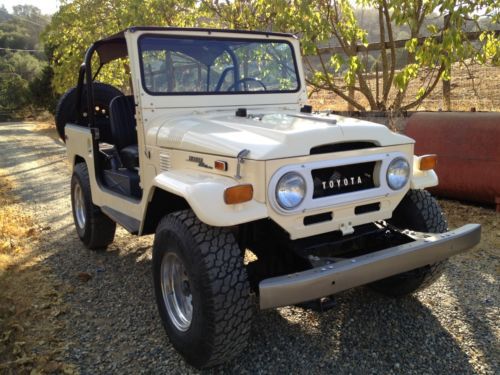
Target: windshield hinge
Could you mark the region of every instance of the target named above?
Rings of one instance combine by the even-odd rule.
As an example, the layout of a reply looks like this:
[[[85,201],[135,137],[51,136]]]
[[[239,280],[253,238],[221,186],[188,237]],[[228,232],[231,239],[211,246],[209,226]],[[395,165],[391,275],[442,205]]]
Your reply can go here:
[[[241,179],[240,168],[241,164],[245,163],[244,162],[244,158],[250,153],[250,150],[246,149],[244,149],[238,153],[237,156],[237,163],[238,161],[236,174],[234,177],[237,179]]]

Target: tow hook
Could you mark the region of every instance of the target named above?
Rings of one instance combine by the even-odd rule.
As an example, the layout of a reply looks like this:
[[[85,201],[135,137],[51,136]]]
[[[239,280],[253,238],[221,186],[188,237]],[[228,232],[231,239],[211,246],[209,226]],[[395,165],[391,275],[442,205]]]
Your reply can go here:
[[[311,310],[317,312],[325,312],[330,310],[336,306],[336,302],[333,296],[329,296],[311,301],[298,304],[296,305],[298,306],[304,308],[302,309]]]

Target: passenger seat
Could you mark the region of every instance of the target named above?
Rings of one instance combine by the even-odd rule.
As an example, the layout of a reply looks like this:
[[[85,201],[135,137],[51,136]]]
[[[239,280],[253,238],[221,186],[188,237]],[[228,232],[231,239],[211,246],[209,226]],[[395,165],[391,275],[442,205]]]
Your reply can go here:
[[[116,148],[117,149],[123,166],[130,170],[134,170],[139,167],[138,146],[135,113],[135,105],[133,96],[117,96],[111,100],[109,108],[110,113],[111,135]]]

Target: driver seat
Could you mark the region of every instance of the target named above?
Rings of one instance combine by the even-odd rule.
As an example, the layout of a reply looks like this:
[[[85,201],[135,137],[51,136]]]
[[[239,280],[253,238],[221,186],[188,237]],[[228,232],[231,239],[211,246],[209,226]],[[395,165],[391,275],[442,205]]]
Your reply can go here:
[[[120,157],[122,165],[129,170],[134,170],[139,167],[138,146],[135,113],[135,105],[133,96],[123,96],[117,96],[111,100],[109,108],[111,136]]]

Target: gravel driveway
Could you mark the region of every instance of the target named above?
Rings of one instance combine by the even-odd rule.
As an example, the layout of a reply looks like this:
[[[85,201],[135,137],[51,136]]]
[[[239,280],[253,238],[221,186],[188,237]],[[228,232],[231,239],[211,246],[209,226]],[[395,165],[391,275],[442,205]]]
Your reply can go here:
[[[212,372],[245,373],[431,374],[499,374],[500,310],[499,214],[490,209],[464,205],[449,201],[441,201],[450,218],[450,228],[467,222],[480,221],[483,225],[483,242],[472,252],[456,257],[448,263],[445,275],[430,288],[414,297],[396,300],[380,296],[363,287],[339,294],[334,308],[324,314],[291,307],[262,312],[255,318],[249,348],[236,360]],[[66,361],[76,366],[82,374],[111,373],[195,373],[172,348],[161,326],[154,302],[150,267],[152,237],[136,238],[119,228],[115,241],[106,252],[93,252],[85,249],[78,239],[72,222],[69,192],[70,175],[66,164],[63,144],[47,131],[40,131],[31,123],[0,124],[0,163],[18,183],[18,193],[25,202],[25,206],[45,230],[39,243],[46,255],[45,262],[60,281],[68,308],[59,318],[67,324],[61,339],[67,343]],[[90,280],[84,281],[78,276],[81,272],[90,274]]]

